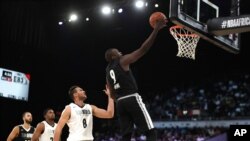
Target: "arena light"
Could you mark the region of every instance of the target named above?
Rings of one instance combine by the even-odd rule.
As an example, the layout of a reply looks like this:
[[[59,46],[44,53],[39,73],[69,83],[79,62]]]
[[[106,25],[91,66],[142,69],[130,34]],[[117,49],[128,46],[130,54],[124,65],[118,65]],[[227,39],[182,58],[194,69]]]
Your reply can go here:
[[[79,17],[75,14],[71,14],[69,20],[69,22],[73,22],[77,20],[78,18]]]
[[[135,7],[139,9],[143,8],[144,4],[144,1],[143,0],[139,0],[135,2]]]
[[[122,13],[123,11],[122,7],[121,9],[120,7],[118,10],[118,13]]]
[[[63,25],[63,23],[64,22],[60,21],[59,20],[58,25]]]
[[[103,6],[102,8],[102,12],[104,15],[108,15],[111,14],[111,7],[109,6]]]
[[[155,4],[155,8],[158,8],[159,6],[159,4]]]
[[[87,16],[85,20],[88,22],[90,20]]]

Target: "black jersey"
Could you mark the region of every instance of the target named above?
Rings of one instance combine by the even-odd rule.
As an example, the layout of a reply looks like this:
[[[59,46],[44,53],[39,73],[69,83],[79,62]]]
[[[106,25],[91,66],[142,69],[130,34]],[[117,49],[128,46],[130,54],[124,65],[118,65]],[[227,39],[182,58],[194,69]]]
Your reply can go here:
[[[31,126],[29,130],[26,130],[25,127],[24,129],[22,125],[19,125],[19,134],[17,138],[16,137],[15,141],[31,141],[31,139],[33,135],[35,128]]]
[[[131,94],[136,93],[138,90],[137,84],[131,70],[127,71],[124,71],[122,67],[120,66],[119,59],[115,60],[110,63],[109,64],[106,69],[106,77],[108,81],[115,91],[116,98],[117,98]]]

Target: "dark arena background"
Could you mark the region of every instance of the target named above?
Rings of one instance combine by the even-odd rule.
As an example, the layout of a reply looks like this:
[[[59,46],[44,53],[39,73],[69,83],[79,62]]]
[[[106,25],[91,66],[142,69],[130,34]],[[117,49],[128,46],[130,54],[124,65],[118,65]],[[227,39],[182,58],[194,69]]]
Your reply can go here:
[[[1,25],[0,68],[29,74],[30,80],[28,91],[28,99],[24,100],[13,97],[4,97],[2,92],[5,87],[0,85],[0,140],[5,141],[15,125],[22,124],[22,113],[29,110],[33,115],[32,125],[36,126],[43,118],[43,110],[49,107],[54,108],[57,122],[64,107],[71,102],[68,96],[68,90],[71,85],[77,84],[86,90],[88,98],[86,102],[106,109],[107,97],[102,91],[105,87],[105,74],[106,62],[104,56],[105,50],[112,47],[117,48],[125,54],[139,48],[152,30],[149,24],[149,17],[154,12],[159,11],[169,16],[169,0],[143,0],[144,4],[140,10],[134,6],[135,0],[1,0]],[[198,42],[195,60],[177,57],[178,45],[173,37],[169,32],[169,28],[174,25],[170,20],[167,26],[159,32],[154,44],[148,53],[136,63],[131,66],[138,84],[140,93],[157,129],[159,141],[193,141],[214,140],[227,141],[230,124],[250,125],[250,50],[249,46],[250,32],[241,33],[239,54],[234,54],[217,47],[213,44],[202,39]],[[119,125],[116,116],[112,119],[106,120],[94,118],[93,134],[96,141],[120,141]],[[247,0],[240,0],[240,14],[245,15],[250,14]],[[146,140],[145,136],[135,129],[132,140],[141,141]],[[103,15],[101,9],[106,3],[112,6],[110,15]],[[62,141],[66,140],[68,133],[66,125],[62,135]],[[220,1],[220,6],[229,9],[227,4],[223,5],[224,1]],[[76,14],[77,18],[75,22],[74,17],[69,18],[71,14]],[[6,79],[1,73],[1,80]],[[215,137],[220,139],[213,139]]]

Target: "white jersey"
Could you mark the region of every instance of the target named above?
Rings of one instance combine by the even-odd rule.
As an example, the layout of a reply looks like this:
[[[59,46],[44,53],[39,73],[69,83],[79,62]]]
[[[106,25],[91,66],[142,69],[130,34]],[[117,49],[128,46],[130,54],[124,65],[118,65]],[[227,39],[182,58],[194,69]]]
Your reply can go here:
[[[89,104],[85,104],[83,108],[82,108],[77,105],[73,103],[69,104],[69,105],[71,109],[71,113],[70,118],[67,123],[67,124],[69,128],[69,135],[67,139],[67,141],[79,141],[92,140],[94,139],[92,133],[93,123],[93,119],[92,108]]]
[[[46,122],[47,121],[42,121],[42,122],[44,125],[44,131],[39,138],[39,141],[53,141],[55,129],[56,129],[57,124],[55,123],[53,127]]]

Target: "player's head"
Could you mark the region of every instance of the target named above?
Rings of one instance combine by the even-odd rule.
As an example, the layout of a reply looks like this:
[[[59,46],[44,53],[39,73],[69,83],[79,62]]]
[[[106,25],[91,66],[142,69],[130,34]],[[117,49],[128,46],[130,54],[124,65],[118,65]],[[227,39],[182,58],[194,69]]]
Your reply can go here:
[[[87,99],[87,96],[85,91],[80,87],[76,85],[75,86],[71,86],[69,90],[69,95],[70,97],[74,102],[77,98],[79,100],[83,100],[83,101]]]
[[[22,114],[22,118],[25,124],[26,123],[31,124],[32,122],[32,114],[29,112],[25,112]]]
[[[48,108],[44,110],[43,115],[46,121],[49,120],[54,120],[55,118],[55,114],[53,109],[52,108]]]
[[[111,62],[112,60],[120,58],[122,55],[122,54],[119,50],[114,48],[112,48],[108,49],[105,53],[105,58],[107,62]]]

